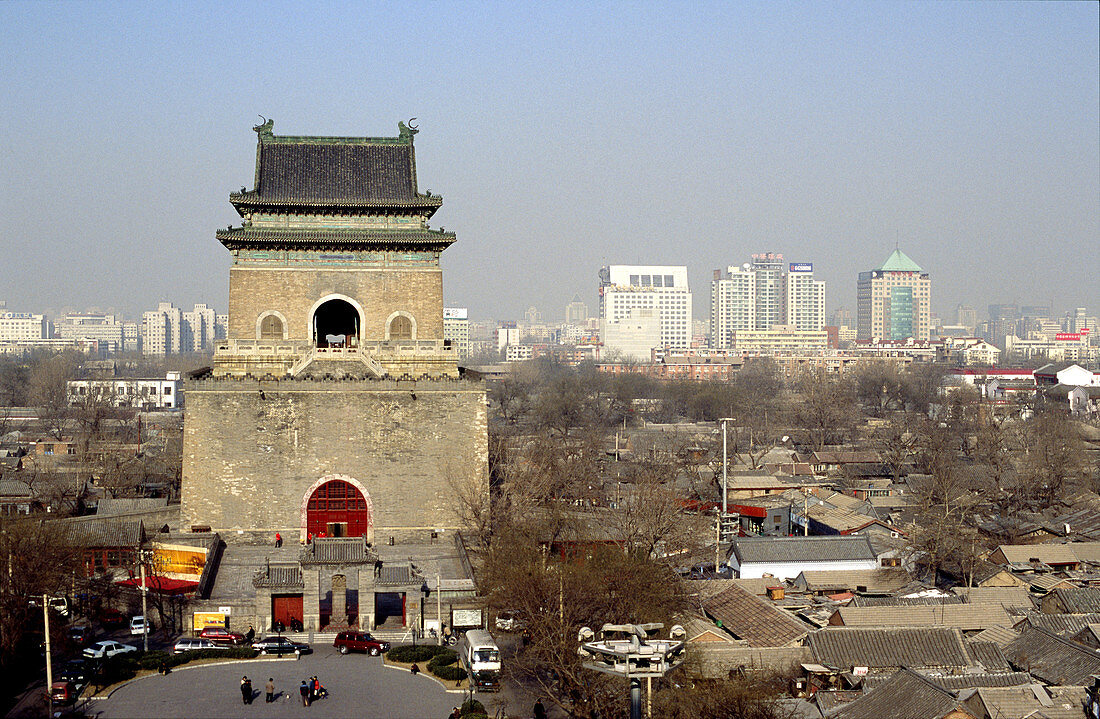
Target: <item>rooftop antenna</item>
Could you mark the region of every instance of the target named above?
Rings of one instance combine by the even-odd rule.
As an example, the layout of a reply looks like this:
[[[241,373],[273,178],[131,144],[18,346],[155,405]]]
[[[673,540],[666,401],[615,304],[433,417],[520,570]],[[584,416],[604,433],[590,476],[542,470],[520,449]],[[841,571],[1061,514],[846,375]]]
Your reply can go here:
[[[896,234],[895,251],[899,251],[900,239],[900,229],[896,229]]]

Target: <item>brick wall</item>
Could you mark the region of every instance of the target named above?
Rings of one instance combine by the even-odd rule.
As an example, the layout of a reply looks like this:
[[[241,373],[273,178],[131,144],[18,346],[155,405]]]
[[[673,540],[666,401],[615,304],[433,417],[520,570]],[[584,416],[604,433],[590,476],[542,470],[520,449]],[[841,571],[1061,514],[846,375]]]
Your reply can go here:
[[[418,339],[442,339],[442,271],[437,267],[412,269],[316,270],[234,268],[230,269],[229,332],[229,339],[256,339],[256,319],[267,310],[279,311],[287,319],[289,340],[310,340],[310,310],[319,299],[335,293],[349,297],[361,305],[364,315],[361,338],[364,342],[385,340],[385,322],[394,311],[409,312],[415,318]]]
[[[259,382],[248,380],[207,380],[187,382],[188,405],[184,429],[181,527],[185,532],[191,525],[208,525],[228,537],[240,530],[268,536],[280,530],[291,542],[298,534],[286,534],[301,527],[301,511],[306,495],[317,481],[329,475],[345,475],[363,484],[373,508],[374,541],[387,541],[388,536],[425,536],[431,529],[459,529],[454,480],[466,482],[487,493],[487,421],[484,383],[462,380],[440,380],[409,382],[360,380]]]

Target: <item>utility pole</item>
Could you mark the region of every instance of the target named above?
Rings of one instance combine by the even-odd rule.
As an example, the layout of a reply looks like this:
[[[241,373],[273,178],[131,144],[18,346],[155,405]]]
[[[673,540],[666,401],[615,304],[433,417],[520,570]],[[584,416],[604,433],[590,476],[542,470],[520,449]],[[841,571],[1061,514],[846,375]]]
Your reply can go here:
[[[722,524],[722,517],[718,516],[716,519],[716,553],[715,555],[716,559],[714,569],[715,575],[719,573],[720,553],[721,532]]]
[[[47,680],[46,685],[49,716],[53,717],[52,686],[52,667],[49,616],[49,610],[48,595],[43,594],[42,601],[44,620],[45,651]]]
[[[148,652],[148,634],[149,620],[147,612],[147,596],[148,588],[146,582],[146,578],[144,562],[144,553],[139,551],[139,561],[141,585],[143,628],[143,651]]]
[[[437,588],[436,592],[437,602],[437,622],[438,626],[437,635],[437,645],[441,646],[443,641],[442,632],[441,592],[441,575],[437,572]]]
[[[733,420],[727,417],[717,420],[721,423],[722,429],[722,436],[723,440],[722,445],[723,452],[722,473],[722,513],[720,519],[721,532],[724,532],[724,524],[728,515],[728,488],[727,476],[728,472],[727,467],[728,462],[727,455],[727,423]]]

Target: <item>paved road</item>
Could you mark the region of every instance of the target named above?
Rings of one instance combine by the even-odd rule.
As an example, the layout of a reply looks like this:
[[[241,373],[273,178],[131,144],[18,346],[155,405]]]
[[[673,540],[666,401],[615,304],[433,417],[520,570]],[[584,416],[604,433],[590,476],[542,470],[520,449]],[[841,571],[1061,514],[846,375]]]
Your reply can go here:
[[[341,656],[330,646],[314,646],[315,652],[296,661],[289,659],[248,660],[214,666],[182,667],[165,676],[154,675],[131,682],[114,692],[109,699],[90,701],[87,715],[106,719],[116,718],[186,719],[253,717],[354,717],[366,719],[445,719],[453,706],[461,704],[462,694],[449,694],[434,680],[384,666],[381,659],[357,654]],[[331,695],[309,707],[302,707],[298,692],[299,682],[316,674]],[[251,706],[242,704],[239,686],[242,674],[251,678],[256,698]],[[277,692],[290,693],[286,699],[281,695],[274,704],[266,704],[262,691],[268,677],[274,677]]]

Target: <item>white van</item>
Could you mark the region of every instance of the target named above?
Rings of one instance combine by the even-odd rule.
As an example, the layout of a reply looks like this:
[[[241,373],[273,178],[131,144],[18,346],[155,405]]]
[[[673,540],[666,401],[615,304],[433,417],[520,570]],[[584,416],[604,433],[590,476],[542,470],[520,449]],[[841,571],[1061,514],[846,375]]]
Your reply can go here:
[[[470,676],[471,684],[479,691],[498,691],[500,687],[501,655],[500,650],[493,637],[487,630],[467,630],[464,640],[465,644],[462,654],[463,662]]]
[[[146,622],[146,618],[142,615],[132,617],[130,621],[130,634],[133,636],[139,636],[144,634],[153,632],[154,628],[152,622]]]

